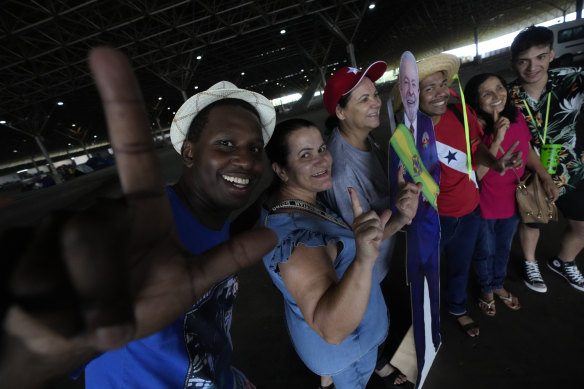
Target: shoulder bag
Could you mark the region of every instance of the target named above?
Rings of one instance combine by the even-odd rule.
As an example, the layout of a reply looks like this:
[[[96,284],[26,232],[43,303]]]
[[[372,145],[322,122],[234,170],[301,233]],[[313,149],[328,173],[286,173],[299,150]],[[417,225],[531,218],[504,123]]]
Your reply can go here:
[[[518,183],[516,190],[516,198],[519,215],[523,223],[545,223],[558,220],[558,214],[556,205],[552,202],[548,201],[543,185],[539,177],[536,173],[527,170],[522,180],[517,175]]]

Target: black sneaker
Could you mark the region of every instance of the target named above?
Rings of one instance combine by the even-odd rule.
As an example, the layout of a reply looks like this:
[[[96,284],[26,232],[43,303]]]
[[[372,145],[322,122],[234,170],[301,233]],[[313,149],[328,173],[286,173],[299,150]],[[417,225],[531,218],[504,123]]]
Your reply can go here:
[[[555,272],[562,276],[568,281],[570,285],[579,290],[584,292],[584,278],[576,265],[575,261],[565,262],[557,258],[555,258],[548,261],[548,267]]]
[[[547,291],[547,287],[542,278],[538,265],[537,261],[530,261],[524,260],[524,282],[526,286],[533,290],[537,292],[544,293]]]

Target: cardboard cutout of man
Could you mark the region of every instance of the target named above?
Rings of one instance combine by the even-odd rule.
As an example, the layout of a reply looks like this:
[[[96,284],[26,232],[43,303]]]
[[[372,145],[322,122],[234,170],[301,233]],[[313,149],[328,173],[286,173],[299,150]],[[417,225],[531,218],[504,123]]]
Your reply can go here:
[[[411,289],[411,294],[413,329],[418,368],[417,387],[421,387],[441,342],[439,328],[439,248],[440,230],[438,213],[425,196],[420,196],[417,213],[407,231],[406,236],[407,258],[407,279]],[[398,87],[404,109],[403,123],[410,129],[423,164],[438,185],[440,178],[440,173],[433,126],[431,119],[418,110],[419,100],[419,88],[418,69],[412,52],[406,51],[401,58],[397,88]],[[390,147],[390,188],[396,188],[398,167],[402,164],[395,150]],[[404,177],[406,181],[413,182],[412,176],[406,171]],[[431,339],[433,347],[427,349],[426,342]],[[429,304],[424,304],[427,297]],[[396,193],[392,191],[392,198]]]

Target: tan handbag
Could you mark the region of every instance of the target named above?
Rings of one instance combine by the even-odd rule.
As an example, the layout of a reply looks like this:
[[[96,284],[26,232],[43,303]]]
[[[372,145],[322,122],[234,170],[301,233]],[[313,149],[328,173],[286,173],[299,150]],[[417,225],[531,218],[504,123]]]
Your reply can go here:
[[[556,206],[553,202],[549,202],[542,184],[538,175],[527,170],[522,180],[518,177],[518,184],[516,190],[516,196],[518,212],[522,222],[527,223],[545,223],[558,220],[558,214]]]

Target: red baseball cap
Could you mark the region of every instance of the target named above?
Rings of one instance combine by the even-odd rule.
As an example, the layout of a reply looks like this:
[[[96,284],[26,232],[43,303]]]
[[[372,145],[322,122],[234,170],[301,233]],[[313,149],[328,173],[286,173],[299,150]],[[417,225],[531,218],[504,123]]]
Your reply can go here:
[[[324,105],[329,114],[335,115],[336,106],[343,95],[350,93],[360,82],[365,76],[369,76],[372,81],[374,82],[380,78],[385,72],[387,68],[387,64],[383,61],[376,61],[369,66],[364,72],[352,67],[344,67],[338,70],[327,80],[323,96]]]

